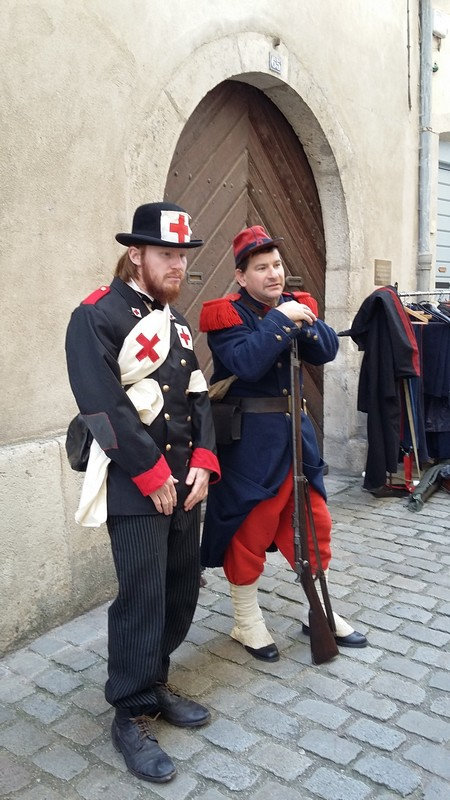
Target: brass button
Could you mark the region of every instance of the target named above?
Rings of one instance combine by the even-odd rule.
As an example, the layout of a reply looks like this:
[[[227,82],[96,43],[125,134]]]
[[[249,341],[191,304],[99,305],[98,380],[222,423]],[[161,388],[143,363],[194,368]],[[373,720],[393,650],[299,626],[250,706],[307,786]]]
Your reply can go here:
[[[318,339],[318,335],[316,334],[314,334],[313,339],[315,341],[319,340]]]
[[[276,334],[275,337],[278,341],[281,341],[282,340],[282,336],[278,334]]]
[[[164,416],[165,420],[170,420],[171,418],[169,413],[165,413]]]
[[[287,326],[283,326],[283,328],[288,334],[291,330],[291,328]]]
[[[182,366],[186,366],[186,362],[187,363],[185,359],[183,359],[185,358],[181,359],[180,363]]]
[[[284,396],[287,396],[288,394],[288,389],[284,388],[282,392]]]
[[[186,419],[186,421],[190,422],[191,421],[191,417],[189,414]]]
[[[167,445],[166,443],[166,448],[165,446],[166,451],[170,451],[172,446],[171,445],[169,442]]]
[[[282,366],[282,362],[277,362],[276,366],[278,367],[276,368],[281,368]]]
[[[162,388],[163,392],[168,392],[170,388],[170,386],[166,384],[162,386]]]
[[[191,441],[189,441],[188,444],[189,447],[192,447],[193,446],[193,442]]]
[[[189,389],[187,389],[186,388],[185,393],[186,396],[189,395]]]

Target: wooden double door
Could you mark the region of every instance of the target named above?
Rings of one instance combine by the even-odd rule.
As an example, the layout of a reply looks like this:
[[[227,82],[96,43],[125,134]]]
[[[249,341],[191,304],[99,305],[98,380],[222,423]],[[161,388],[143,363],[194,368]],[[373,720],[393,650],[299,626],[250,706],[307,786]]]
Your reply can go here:
[[[226,81],[207,94],[190,117],[178,142],[170,167],[164,199],[180,204],[191,214],[194,237],[204,239],[206,244],[189,255],[188,277],[177,305],[191,323],[195,338],[195,345],[201,366],[208,377],[211,371],[211,358],[205,335],[198,332],[198,317],[203,302],[235,290],[232,238],[247,225],[262,224],[271,235],[285,237],[279,248],[288,274],[302,278],[303,288],[317,298],[321,316],[324,308],[325,270],[325,244],[321,211],[316,185],[302,146],[290,125],[278,109],[262,92],[246,84],[235,81]],[[321,443],[323,436],[323,368],[304,366],[304,383],[309,412]]]

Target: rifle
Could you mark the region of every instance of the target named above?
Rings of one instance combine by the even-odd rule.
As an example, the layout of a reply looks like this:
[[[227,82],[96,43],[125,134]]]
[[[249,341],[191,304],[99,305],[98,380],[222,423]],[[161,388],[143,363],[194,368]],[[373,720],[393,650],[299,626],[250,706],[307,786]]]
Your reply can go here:
[[[329,661],[339,654],[334,635],[336,631],[326,580],[321,561],[310,498],[308,481],[303,472],[301,425],[301,415],[302,403],[300,386],[301,374],[301,363],[298,350],[298,342],[294,339],[291,346],[291,407],[293,450],[294,508],[292,521],[294,533],[294,552],[296,581],[301,583],[310,607],[308,613],[312,662],[317,665]],[[325,608],[324,612],[311,571],[307,534],[307,517],[312,535],[317,563],[317,577],[320,583]]]

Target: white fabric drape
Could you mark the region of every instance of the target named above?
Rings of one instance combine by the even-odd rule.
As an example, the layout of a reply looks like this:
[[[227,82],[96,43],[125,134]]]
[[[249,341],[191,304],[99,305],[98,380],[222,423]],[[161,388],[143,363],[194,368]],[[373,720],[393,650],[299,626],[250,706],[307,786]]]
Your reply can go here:
[[[146,377],[159,368],[166,358],[170,348],[170,310],[167,304],[163,310],[156,310],[139,321],[125,339],[118,357],[122,386],[132,384],[127,391],[128,397],[135,407],[143,423],[149,426],[163,408],[162,394],[157,381]],[[94,438],[92,443],[79,504],[75,517],[77,523],[86,527],[97,527],[107,520],[107,500],[106,495],[107,473],[110,460]],[[199,388],[189,391],[201,391]]]

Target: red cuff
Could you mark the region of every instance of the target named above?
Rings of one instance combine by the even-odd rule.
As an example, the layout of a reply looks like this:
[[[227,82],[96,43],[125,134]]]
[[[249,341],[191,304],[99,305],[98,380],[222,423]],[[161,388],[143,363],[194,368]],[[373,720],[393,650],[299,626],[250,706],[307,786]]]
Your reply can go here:
[[[171,474],[171,470],[165,458],[161,454],[161,456],[153,468],[132,478],[133,481],[144,496],[149,495],[164,484]]]
[[[220,480],[221,474],[220,466],[216,455],[211,451],[200,447],[193,450],[189,465],[191,467],[200,467],[211,471],[210,482],[215,483]]]

